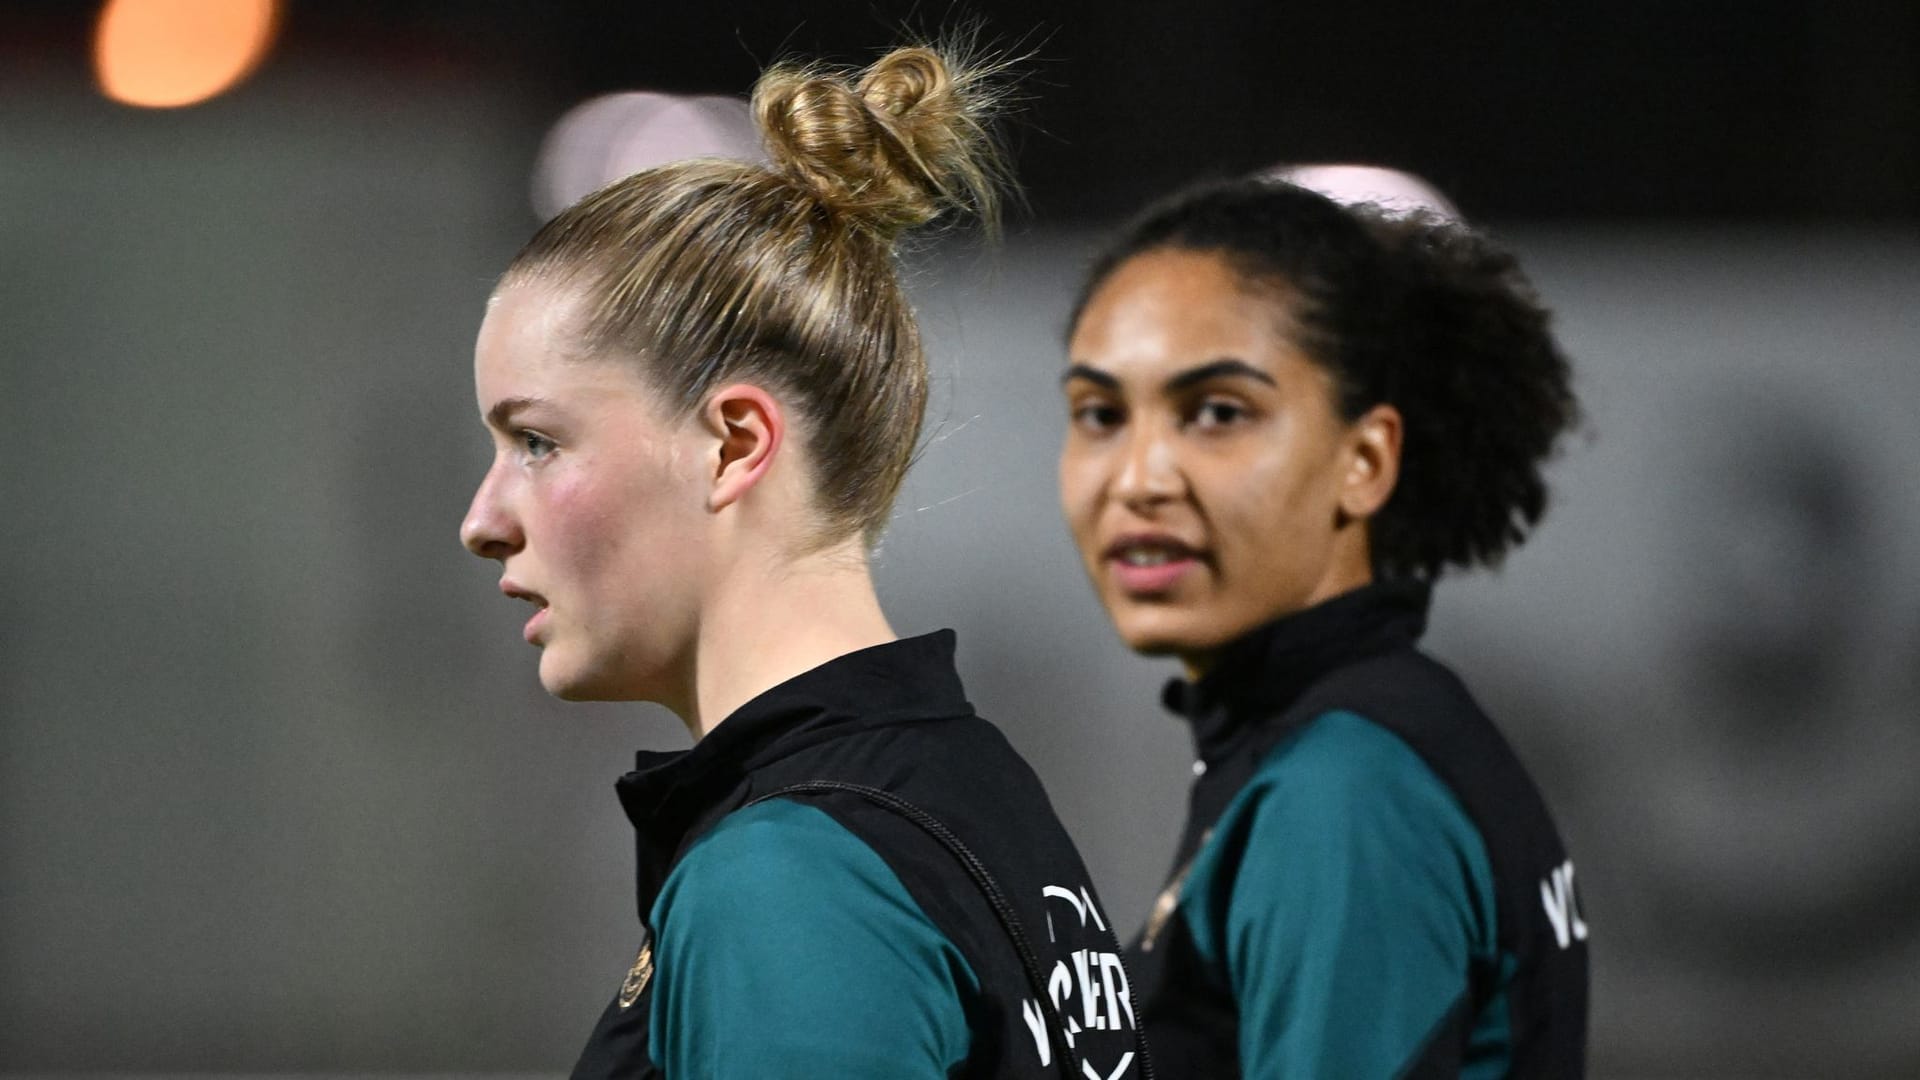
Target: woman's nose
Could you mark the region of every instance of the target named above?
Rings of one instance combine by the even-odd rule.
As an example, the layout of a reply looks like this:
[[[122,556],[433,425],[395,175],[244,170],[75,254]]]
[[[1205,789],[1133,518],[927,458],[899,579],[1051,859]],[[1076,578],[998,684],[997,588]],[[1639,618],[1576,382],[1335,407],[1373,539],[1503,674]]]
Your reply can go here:
[[[1178,498],[1182,489],[1181,475],[1174,449],[1163,432],[1141,428],[1132,432],[1125,448],[1113,486],[1114,496],[1128,503],[1148,503]]]
[[[460,527],[461,541],[468,550],[480,557],[502,560],[524,547],[524,536],[517,521],[504,504],[492,469],[479,485]]]

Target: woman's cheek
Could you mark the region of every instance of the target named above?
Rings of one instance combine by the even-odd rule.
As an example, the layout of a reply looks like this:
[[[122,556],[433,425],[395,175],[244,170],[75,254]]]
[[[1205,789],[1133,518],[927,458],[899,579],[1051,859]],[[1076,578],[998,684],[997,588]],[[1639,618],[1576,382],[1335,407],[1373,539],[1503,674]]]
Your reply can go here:
[[[618,527],[620,516],[618,509],[592,477],[575,473],[563,473],[552,478],[544,493],[545,515],[549,523],[549,536],[562,569],[575,573],[590,573],[613,557],[622,530]]]

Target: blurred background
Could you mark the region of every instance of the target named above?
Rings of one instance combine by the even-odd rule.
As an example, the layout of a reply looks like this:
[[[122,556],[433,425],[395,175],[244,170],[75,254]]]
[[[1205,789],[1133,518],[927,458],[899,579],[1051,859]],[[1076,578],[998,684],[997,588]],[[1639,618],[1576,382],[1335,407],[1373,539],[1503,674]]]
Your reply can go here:
[[[492,280],[546,212],[626,168],[739,146],[740,97],[763,62],[789,53],[859,63],[905,35],[977,20],[987,38],[1030,51],[1024,108],[1006,132],[1029,199],[1001,246],[932,244],[909,260],[938,373],[928,444],[879,557],[883,596],[903,633],[956,626],[972,699],[1035,761],[1123,927],[1137,926],[1170,858],[1190,772],[1186,734],[1156,704],[1169,667],[1126,654],[1091,599],[1055,509],[1064,314],[1091,251],[1139,203],[1190,179],[1292,162],[1363,162],[1418,172],[1521,252],[1573,355],[1590,422],[1554,466],[1555,508],[1503,572],[1444,581],[1429,645],[1461,669],[1535,770],[1575,851],[1596,966],[1591,1069],[1597,1077],[1920,1077],[1920,222],[1920,5],[1859,0],[1512,5],[1373,2],[958,4],[416,0],[378,4],[7,1],[0,9],[0,397],[7,617],[0,625],[0,1073],[562,1074],[632,957],[631,835],[611,791],[634,749],[685,745],[678,721],[649,707],[567,706],[545,698],[494,569],[460,550],[455,528],[489,455],[470,390],[470,346]]]

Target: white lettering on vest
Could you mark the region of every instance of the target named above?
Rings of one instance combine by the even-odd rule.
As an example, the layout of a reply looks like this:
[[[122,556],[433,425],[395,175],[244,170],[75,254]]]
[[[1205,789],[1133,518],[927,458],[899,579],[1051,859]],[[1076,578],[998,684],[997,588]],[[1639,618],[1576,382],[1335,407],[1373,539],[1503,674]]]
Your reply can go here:
[[[1569,948],[1574,941],[1585,941],[1588,937],[1588,928],[1581,915],[1573,885],[1574,864],[1568,859],[1539,883],[1543,905],[1559,946],[1563,949]]]
[[[1041,1067],[1051,1067],[1054,1049],[1048,1032],[1055,1014],[1060,1018],[1064,1040],[1069,1050],[1078,1050],[1076,1036],[1086,1031],[1133,1030],[1137,1023],[1123,961],[1117,952],[1081,948],[1059,956],[1047,977],[1046,994],[1054,1008],[1049,1011],[1039,999],[1022,1001],[1022,1018],[1033,1038]],[[1089,889],[1046,886],[1042,894],[1048,901],[1058,900],[1074,912],[1074,922],[1083,929],[1091,926],[1103,933],[1108,929]],[[1090,1080],[1118,1080],[1126,1076],[1137,1055],[1126,1050],[1108,1073],[1089,1061],[1081,1061],[1083,1075]],[[1051,909],[1046,917],[1049,941],[1058,942]]]
[[[1037,1001],[1029,999],[1022,1003],[1022,1015],[1034,1039],[1041,1066],[1051,1066],[1051,1045],[1046,1033],[1044,1016]]]

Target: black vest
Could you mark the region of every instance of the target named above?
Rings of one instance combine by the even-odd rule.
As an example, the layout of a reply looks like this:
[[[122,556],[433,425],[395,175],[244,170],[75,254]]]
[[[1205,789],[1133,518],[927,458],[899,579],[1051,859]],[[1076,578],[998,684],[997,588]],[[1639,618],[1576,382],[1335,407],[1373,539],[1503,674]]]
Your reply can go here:
[[[993,726],[973,713],[952,664],[954,634],[943,631],[848,654],[763,693],[720,724],[690,752],[640,755],[639,767],[616,785],[638,839],[638,898],[642,929],[665,881],[680,858],[727,814],[763,797],[800,799],[828,813],[883,859],[938,929],[962,952],[981,985],[967,1004],[972,1049],[959,1077],[1150,1079],[1130,985],[1115,936],[1074,846],[1060,825],[1037,777]],[[607,1006],[573,1074],[576,1079],[662,1075],[648,1056],[650,987]]]
[[[1430,591],[1425,584],[1397,581],[1371,585],[1267,625],[1232,644],[1200,682],[1168,685],[1165,703],[1190,720],[1204,772],[1194,783],[1175,873],[1184,869],[1235,795],[1252,779],[1263,759],[1290,734],[1331,710],[1351,711],[1387,729],[1408,744],[1458,799],[1486,845],[1494,880],[1498,949],[1515,966],[1505,989],[1513,1052],[1510,1076],[1576,1079],[1584,1073],[1589,959],[1568,857],[1543,800],[1506,741],[1451,672],[1413,647],[1424,627]],[[1181,919],[1173,918],[1151,950],[1129,948],[1156,1057],[1166,1075],[1195,1079],[1238,1076],[1238,1012],[1228,990],[1203,966]],[[1499,971],[1476,969],[1463,973],[1469,991],[1403,1074],[1412,1077],[1456,1076],[1474,1017],[1499,989]]]

